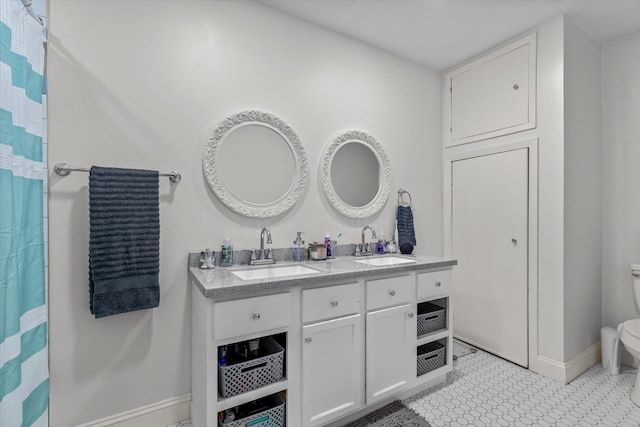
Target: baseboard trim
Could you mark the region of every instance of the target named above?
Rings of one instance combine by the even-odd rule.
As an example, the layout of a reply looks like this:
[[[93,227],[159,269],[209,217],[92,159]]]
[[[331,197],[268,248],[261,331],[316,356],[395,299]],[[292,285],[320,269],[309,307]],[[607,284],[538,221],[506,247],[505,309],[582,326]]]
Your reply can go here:
[[[538,356],[537,362],[536,372],[546,377],[562,383],[567,384],[596,363],[601,360],[601,342],[599,341],[577,355],[567,362],[559,362],[543,356]]]
[[[168,399],[141,407],[77,426],[78,427],[160,427],[178,423],[180,421],[190,418],[190,413],[191,393]]]

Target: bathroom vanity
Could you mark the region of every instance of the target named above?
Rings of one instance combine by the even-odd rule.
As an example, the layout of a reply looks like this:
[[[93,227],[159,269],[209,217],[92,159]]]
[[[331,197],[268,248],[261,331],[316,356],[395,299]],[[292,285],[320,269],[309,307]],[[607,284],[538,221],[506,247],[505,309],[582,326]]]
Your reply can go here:
[[[430,257],[421,258],[386,255],[378,257],[340,257],[322,262],[282,263],[269,266],[241,266],[208,270],[190,267],[192,295],[192,423],[196,427],[260,425],[270,420],[276,425],[317,426],[346,421],[396,399],[409,396],[443,381],[452,368],[451,275],[455,260]],[[259,342],[260,349],[256,357],[240,358],[231,354],[246,348],[246,342]]]

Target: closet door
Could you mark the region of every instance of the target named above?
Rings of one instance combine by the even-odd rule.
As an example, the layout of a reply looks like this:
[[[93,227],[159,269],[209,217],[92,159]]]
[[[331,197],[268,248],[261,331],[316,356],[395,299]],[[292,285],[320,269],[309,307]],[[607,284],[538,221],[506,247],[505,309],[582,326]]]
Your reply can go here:
[[[528,367],[528,317],[527,306],[528,249],[528,149],[525,148],[455,161],[452,166],[452,257],[458,260],[458,266],[454,269],[453,292],[453,336],[523,366]]]

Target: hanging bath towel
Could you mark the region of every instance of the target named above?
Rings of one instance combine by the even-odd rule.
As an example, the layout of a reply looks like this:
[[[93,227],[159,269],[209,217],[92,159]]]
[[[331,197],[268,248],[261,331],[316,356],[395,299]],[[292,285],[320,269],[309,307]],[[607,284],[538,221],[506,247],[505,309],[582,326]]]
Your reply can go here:
[[[89,248],[89,269],[90,311],[98,318],[133,311],[158,307],[160,298],[158,277],[159,271],[159,239],[160,235],[159,212],[159,173],[154,171],[98,167],[94,166],[90,169],[89,186],[90,231]]]
[[[402,254],[412,254],[414,246],[416,246],[416,242],[412,210],[410,206],[398,206],[397,211],[397,218],[398,246]]]

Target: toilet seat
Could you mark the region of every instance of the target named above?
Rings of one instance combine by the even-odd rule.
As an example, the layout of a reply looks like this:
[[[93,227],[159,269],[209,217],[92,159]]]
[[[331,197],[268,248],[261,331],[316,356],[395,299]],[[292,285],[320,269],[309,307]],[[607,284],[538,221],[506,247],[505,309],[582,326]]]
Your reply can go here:
[[[640,319],[630,319],[632,320],[625,321],[622,326],[622,330],[620,334],[620,339],[623,343],[626,348],[632,353],[640,354]],[[633,354],[634,358],[637,355]]]
[[[640,339],[640,318],[636,319],[632,319],[624,322],[623,325],[623,329],[628,333],[639,339]]]

